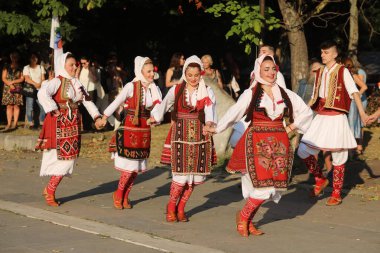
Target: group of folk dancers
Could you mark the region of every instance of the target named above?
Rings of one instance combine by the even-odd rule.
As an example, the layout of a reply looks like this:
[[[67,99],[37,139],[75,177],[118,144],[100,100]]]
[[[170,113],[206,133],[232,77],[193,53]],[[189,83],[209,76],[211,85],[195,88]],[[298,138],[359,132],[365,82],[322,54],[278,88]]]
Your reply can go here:
[[[172,181],[166,215],[167,222],[188,222],[184,207],[196,186],[205,182],[207,176],[216,162],[216,158],[212,135],[222,132],[244,118],[248,126],[243,135],[238,141],[226,169],[231,173],[240,172],[243,196],[246,200],[244,207],[236,213],[236,229],[241,236],[264,234],[253,225],[252,220],[259,207],[267,200],[278,202],[287,188],[294,154],[287,135],[294,130],[304,134],[298,149],[298,154],[315,178],[315,185],[312,191],[312,196],[319,196],[329,183],[317,163],[316,155],[322,150],[331,151],[333,160],[333,192],[326,205],[339,205],[342,201],[341,194],[348,149],[356,148],[355,138],[350,130],[346,116],[352,99],[357,105],[361,117],[364,123],[368,118],[363,109],[357,88],[348,70],[336,62],[338,47],[332,42],[326,42],[321,45],[321,55],[324,66],[317,71],[312,99],[308,105],[294,92],[278,85],[276,81],[278,69],[272,55],[264,54],[256,59],[253,73],[255,78],[249,87],[240,97],[236,104],[229,109],[217,123],[215,107],[216,101],[212,88],[206,86],[202,76],[202,61],[196,56],[187,57],[183,68],[182,83],[172,87],[163,100],[159,89],[154,82],[154,71],[152,61],[146,57],[136,57],[134,70],[135,78],[124,86],[121,92],[101,115],[89,98],[81,83],[75,77],[75,59],[72,54],[66,53],[60,56],[56,66],[57,77],[46,83],[38,93],[39,100],[47,114],[36,148],[43,151],[43,156],[40,175],[52,177],[43,191],[47,205],[60,206],[55,197],[55,191],[63,177],[72,173],[75,161],[80,151],[80,117],[77,103],[83,103],[95,122],[95,126],[99,129],[105,126],[109,116],[116,114],[120,115],[122,123],[111,140],[109,150],[112,154],[115,168],[121,172],[117,189],[113,194],[113,204],[116,209],[133,208],[129,199],[129,193],[138,174],[147,170],[147,161],[150,152],[151,126],[158,124],[162,121],[166,112],[171,111],[171,127],[165,142],[161,158],[162,163],[171,165]],[[288,117],[290,124],[286,125],[283,117]],[[312,108],[316,114],[313,120]]]

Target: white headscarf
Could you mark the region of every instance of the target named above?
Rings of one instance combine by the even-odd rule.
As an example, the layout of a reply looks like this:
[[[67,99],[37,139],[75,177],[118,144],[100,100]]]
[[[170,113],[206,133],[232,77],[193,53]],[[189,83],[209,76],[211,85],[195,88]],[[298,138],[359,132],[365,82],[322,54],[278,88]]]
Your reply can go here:
[[[251,73],[251,78],[253,75],[254,79],[254,80],[251,85],[250,88],[254,87],[258,83],[273,86],[276,82],[276,79],[274,83],[271,83],[266,81],[261,78],[260,73],[261,65],[265,57],[270,57],[273,61],[275,65],[276,63],[272,55],[264,54],[255,60],[255,64],[254,69]],[[277,75],[276,76],[277,78]]]
[[[133,81],[141,81],[142,84],[150,89],[152,93],[152,96],[153,104],[161,103],[162,99],[158,90],[158,88],[154,82],[148,83],[148,82],[145,78],[142,73],[142,70],[144,65],[147,60],[150,60],[150,58],[146,57],[136,56],[134,62],[134,67],[135,79],[134,77]]]
[[[208,93],[207,88],[204,81],[202,76],[201,76],[197,91],[197,104],[196,106],[198,110],[199,110],[203,109],[205,105],[211,105],[212,103]],[[194,63],[198,64],[201,68],[201,71],[204,71],[204,68],[200,58],[195,55],[188,57],[185,62],[183,67],[183,71],[181,79],[185,80],[185,82],[188,82],[185,73],[187,68],[190,63]]]
[[[69,75],[65,69],[65,65],[67,56],[72,53],[68,52],[67,52],[58,56],[56,61],[55,64],[55,75],[58,76],[56,77],[61,76],[70,80],[76,77],[74,75],[74,77]]]

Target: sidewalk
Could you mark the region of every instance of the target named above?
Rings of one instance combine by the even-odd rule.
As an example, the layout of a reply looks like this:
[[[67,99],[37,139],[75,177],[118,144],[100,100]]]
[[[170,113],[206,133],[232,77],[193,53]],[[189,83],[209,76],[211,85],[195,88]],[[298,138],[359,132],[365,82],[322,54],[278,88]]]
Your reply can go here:
[[[3,204],[7,201],[21,205],[19,209],[20,214],[31,208],[35,210],[75,218],[78,227],[90,221],[110,226],[112,231],[119,229],[126,235],[132,231],[155,237],[186,244],[194,248],[207,248],[222,252],[259,252],[306,252],[310,253],[323,251],[340,252],[380,252],[380,220],[378,214],[380,202],[349,193],[344,199],[342,205],[334,207],[325,206],[327,194],[317,201],[308,197],[309,192],[293,183],[278,205],[271,202],[263,205],[254,220],[258,222],[259,227],[267,233],[261,237],[240,238],[235,229],[234,215],[244,204],[241,194],[239,175],[228,175],[221,170],[214,173],[205,184],[196,187],[186,208],[191,222],[185,223],[166,223],[165,218],[165,206],[167,202],[171,180],[169,170],[164,167],[155,167],[138,177],[130,196],[134,208],[130,210],[115,210],[112,206],[112,192],[116,189],[119,173],[113,169],[112,161],[102,162],[84,158],[79,159],[72,178],[65,178],[57,190],[57,198],[64,203],[58,208],[46,206],[41,195],[42,190],[48,179],[38,177],[41,158],[41,153],[14,151],[3,151],[0,156],[0,199]],[[369,165],[379,175],[380,164],[377,162]],[[99,227],[94,225],[88,232],[93,233]],[[299,177],[302,183],[302,177],[297,175],[294,180]],[[5,205],[7,209],[13,205]],[[372,181],[378,183],[378,178]]]
[[[186,208],[190,223],[166,223],[165,218],[165,208],[168,198],[171,180],[169,169],[158,164],[162,142],[155,140],[153,144],[149,171],[138,176],[130,196],[134,208],[130,210],[114,210],[112,203],[112,193],[117,187],[119,173],[115,170],[106,149],[111,132],[83,135],[82,150],[72,177],[64,179],[58,189],[56,198],[63,203],[59,208],[47,207],[40,193],[49,179],[38,177],[42,154],[25,150],[19,145],[28,145],[27,139],[37,138],[38,131],[21,130],[12,133],[0,134],[0,140],[17,141],[18,145],[10,145],[11,151],[0,150],[0,209],[47,222],[53,222],[60,217],[59,225],[124,242],[135,243],[144,252],[158,251],[163,252],[252,252],[252,248],[256,252],[306,252],[311,253],[323,251],[352,253],[362,251],[371,253],[380,251],[380,219],[378,213],[380,202],[380,160],[372,159],[360,162],[356,161],[348,163],[344,189],[345,196],[341,205],[334,207],[324,206],[332,187],[327,188],[324,195],[317,200],[308,197],[313,182],[303,166],[296,161],[289,190],[277,205],[272,202],[265,203],[254,219],[266,235],[258,237],[241,238],[236,232],[234,218],[236,211],[241,209],[245,202],[242,198],[239,175],[230,175],[221,168],[215,169],[205,184],[196,187]],[[167,126],[154,128],[153,138],[166,138]],[[378,138],[375,132],[369,145],[378,144]],[[66,252],[60,243],[53,248]],[[35,241],[43,240],[41,235],[35,234]],[[372,157],[376,157],[376,152],[371,145]],[[97,252],[89,245],[88,252]],[[174,248],[175,244],[182,248]]]

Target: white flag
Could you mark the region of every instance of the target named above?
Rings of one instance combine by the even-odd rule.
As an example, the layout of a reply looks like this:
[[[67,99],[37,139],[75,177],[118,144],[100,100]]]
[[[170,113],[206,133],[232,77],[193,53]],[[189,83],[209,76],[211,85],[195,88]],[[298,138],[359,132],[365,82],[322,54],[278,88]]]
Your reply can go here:
[[[58,65],[57,64],[57,57],[63,54],[62,39],[59,22],[58,17],[53,17],[52,20],[51,27],[50,44],[50,48],[53,48],[54,50],[54,66]]]

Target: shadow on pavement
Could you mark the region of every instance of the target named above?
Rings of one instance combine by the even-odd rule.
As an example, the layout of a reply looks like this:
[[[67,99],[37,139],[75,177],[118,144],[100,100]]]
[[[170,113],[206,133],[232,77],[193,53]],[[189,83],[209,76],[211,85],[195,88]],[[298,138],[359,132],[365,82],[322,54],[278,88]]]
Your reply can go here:
[[[145,201],[159,197],[167,195],[168,196],[170,192],[171,181],[169,182],[156,188],[156,190],[153,195],[152,195],[142,198],[136,200],[132,200],[131,203],[134,205],[138,204]],[[167,169],[167,167],[161,167],[157,169],[156,168],[155,176],[157,176],[164,173],[167,173],[167,178],[165,179],[169,179],[171,178],[170,174],[170,169]],[[149,179],[143,178],[141,175],[141,180],[144,181],[148,180]],[[146,173],[142,174],[145,175]],[[133,192],[133,187],[132,190]]]
[[[115,191],[117,187],[118,181],[119,180],[115,180],[115,181],[108,182],[97,186],[97,187],[78,193],[74,195],[64,197],[59,199],[60,202],[63,203],[78,199],[96,195],[98,195],[110,193]],[[146,172],[142,174],[138,175],[134,183],[134,185],[138,184],[143,182],[154,178],[166,172],[166,170],[162,169],[157,169],[157,167],[153,168],[155,169],[151,169]],[[133,187],[132,190],[133,192]]]
[[[204,197],[208,199],[207,201],[200,205],[186,212],[187,216],[190,217],[198,213],[214,208],[221,206],[226,206],[230,204],[230,203],[237,202],[241,201],[242,197],[240,184],[240,180],[239,183],[237,183],[233,185],[211,193],[204,196]],[[196,192],[197,187],[201,187],[202,186],[198,186],[194,188]],[[208,184],[212,184],[212,182],[205,182]]]
[[[92,196],[97,195],[99,195],[109,193],[115,190],[115,185],[117,185],[118,181],[116,180],[114,181],[108,182],[100,185],[94,188],[78,193],[73,195],[60,198],[57,200],[63,204],[74,200]]]
[[[283,195],[279,203],[277,204],[272,201],[263,204],[263,207],[269,208],[268,209],[260,220],[256,217],[253,218],[253,222],[259,226],[271,223],[277,221],[281,220],[292,219],[298,216],[301,216],[305,214],[316,204],[319,199],[310,197],[309,192],[306,190],[300,188],[296,188],[296,190],[290,193]],[[294,188],[294,185],[288,188],[290,189]]]

